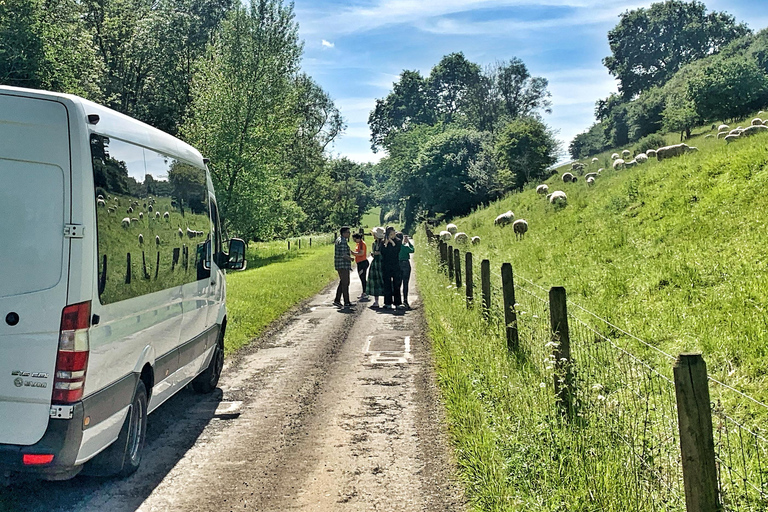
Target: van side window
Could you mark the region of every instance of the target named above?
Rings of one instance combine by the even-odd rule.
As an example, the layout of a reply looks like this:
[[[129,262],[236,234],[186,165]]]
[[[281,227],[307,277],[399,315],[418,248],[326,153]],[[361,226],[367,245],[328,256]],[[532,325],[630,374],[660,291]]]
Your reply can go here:
[[[210,244],[211,230],[205,169],[137,145],[103,135],[92,134],[90,141],[94,176],[98,247],[98,285],[101,304],[107,304],[178,286],[209,277]]]
[[[211,196],[210,200],[211,212],[211,219],[213,227],[213,234],[214,246],[213,250],[214,256],[214,260],[220,268],[222,265],[221,257],[223,257],[222,240],[222,235],[217,204],[215,200]]]

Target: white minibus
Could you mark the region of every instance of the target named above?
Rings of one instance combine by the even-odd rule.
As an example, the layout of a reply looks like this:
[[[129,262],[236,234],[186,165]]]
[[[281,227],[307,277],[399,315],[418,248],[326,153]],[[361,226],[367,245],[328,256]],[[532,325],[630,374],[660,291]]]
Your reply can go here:
[[[222,232],[212,183],[204,158],[190,145],[136,120],[74,95],[0,86],[0,348],[0,475],[23,471],[47,479],[69,479],[85,468],[87,474],[126,475],[136,470],[141,460],[148,414],[189,383],[198,393],[215,390],[223,365],[223,339],[227,323],[224,270],[245,268],[245,243],[240,239],[230,239],[227,253],[222,250]]]

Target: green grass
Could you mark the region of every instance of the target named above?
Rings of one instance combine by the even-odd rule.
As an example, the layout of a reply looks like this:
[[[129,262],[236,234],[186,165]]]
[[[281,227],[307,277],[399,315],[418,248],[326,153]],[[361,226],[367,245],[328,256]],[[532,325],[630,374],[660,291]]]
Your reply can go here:
[[[264,329],[299,302],[313,296],[335,279],[337,275],[333,266],[333,245],[315,245],[313,237],[313,245],[311,249],[302,244],[302,250],[287,250],[280,256],[278,245],[287,247],[287,242],[271,242],[264,244],[250,244],[248,252],[248,269],[241,272],[229,272],[227,276],[227,306],[229,322],[225,339],[225,352],[229,354],[239,349],[261,334]],[[259,246],[264,254],[260,255]]]
[[[519,286],[525,277],[541,287],[565,286],[571,300],[671,355],[694,350],[703,352],[710,374],[764,402],[768,401],[768,259],[765,241],[768,234],[768,136],[760,135],[727,145],[722,140],[700,137],[687,143],[701,151],[616,172],[602,161],[585,171],[607,168],[592,188],[583,183],[563,184],[559,173],[548,180],[550,191],[563,190],[568,194],[568,206],[555,209],[531,187],[454,221],[463,232],[483,238],[479,246],[471,246],[478,276],[479,260],[489,258],[496,275],[503,261],[512,263]],[[531,312],[531,299],[518,287],[522,356],[512,357],[507,352],[502,321],[484,322],[476,310],[467,311],[462,294],[437,273],[434,252],[420,250],[418,278],[459,467],[471,503],[478,510],[680,510],[682,506],[638,466],[621,437],[629,437],[642,451],[643,463],[655,468],[670,468],[670,481],[680,485],[673,389],[658,376],[650,390],[642,388],[646,371],[628,370],[627,358],[610,349],[604,354],[589,354],[599,339],[574,321],[570,328],[578,333],[575,351],[579,416],[576,426],[565,427],[554,412],[551,369],[543,359],[548,332],[546,307]],[[712,384],[712,396],[730,414],[764,435],[767,410]],[[672,372],[668,359],[612,329],[606,334],[667,376]],[[524,240],[516,242],[512,229],[493,226],[494,217],[510,209],[530,224]],[[717,453],[728,453],[721,440],[725,428],[737,433],[718,418],[714,419]],[[756,470],[754,449],[748,447],[742,463],[750,473]],[[740,506],[731,501],[730,510],[746,510],[755,504]]]
[[[366,233],[370,232],[370,229],[380,225],[379,219],[381,208],[377,207],[370,210],[362,217],[361,222],[361,226],[365,229]]]

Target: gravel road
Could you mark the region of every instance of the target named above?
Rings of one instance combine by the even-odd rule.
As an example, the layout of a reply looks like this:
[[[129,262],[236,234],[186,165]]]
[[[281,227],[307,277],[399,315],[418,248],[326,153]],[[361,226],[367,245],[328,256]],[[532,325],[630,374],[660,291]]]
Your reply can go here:
[[[125,480],[80,477],[64,482],[19,482],[0,491],[0,510],[49,511],[211,511],[242,510],[275,511],[458,511],[466,508],[454,474],[442,411],[432,371],[431,358],[415,289],[411,291],[412,312],[390,312],[368,309],[369,303],[359,303],[352,311],[339,311],[331,305],[335,289],[329,288],[303,305],[262,338],[226,362],[219,390],[205,397],[184,390],[149,416],[148,441],[140,470]],[[351,294],[359,295],[361,285],[354,275]]]

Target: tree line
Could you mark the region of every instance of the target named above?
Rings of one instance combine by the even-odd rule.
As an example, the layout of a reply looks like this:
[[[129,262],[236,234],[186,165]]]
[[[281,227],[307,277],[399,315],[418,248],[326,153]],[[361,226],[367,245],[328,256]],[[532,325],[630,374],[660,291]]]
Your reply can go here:
[[[433,218],[465,214],[473,208],[548,175],[547,169],[556,161],[557,142],[552,131],[541,121],[541,113],[550,111],[551,101],[546,78],[532,76],[522,60],[515,58],[483,68],[460,53],[453,53],[443,57],[427,77],[414,70],[404,70],[388,95],[378,100],[369,117],[372,149],[386,154],[375,167],[376,197],[382,208],[382,222],[388,221],[387,214],[401,218],[407,231],[417,222]]]
[[[228,233],[258,240],[313,231],[328,231],[342,223],[357,224],[373,200],[374,172],[372,166],[328,157],[327,147],[345,130],[344,120],[328,93],[300,69],[303,49],[292,7],[281,0],[254,0],[246,5],[232,0],[6,0],[0,3],[0,84],[72,93],[105,105],[188,141],[207,157],[222,216]]]
[[[595,109],[596,123],[573,139],[568,149],[574,160],[590,156],[611,148],[634,143],[651,147],[661,139],[657,132],[679,132],[682,139],[692,136],[692,129],[703,124],[736,119],[768,105],[768,29],[755,33],[726,12],[709,12],[701,1],[668,0],[643,8],[627,11],[620,16],[620,22],[608,33],[611,55],[602,62],[619,83],[619,93],[597,101]]]

